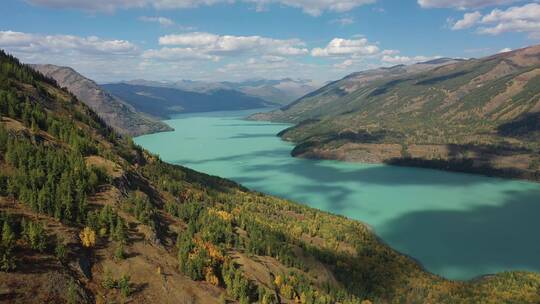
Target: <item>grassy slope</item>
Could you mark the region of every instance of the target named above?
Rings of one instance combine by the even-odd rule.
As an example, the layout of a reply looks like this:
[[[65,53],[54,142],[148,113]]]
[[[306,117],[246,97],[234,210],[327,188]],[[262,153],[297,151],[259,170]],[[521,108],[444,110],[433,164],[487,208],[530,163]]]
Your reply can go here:
[[[538,154],[540,147],[540,46],[484,58],[454,63],[423,72],[400,72],[401,66],[384,72],[382,77],[374,78],[369,72],[353,75],[330,85],[276,112],[260,115],[254,118],[302,123],[282,133],[282,138],[299,143],[294,155],[362,161],[388,162],[400,164],[412,164],[534,179],[540,178]],[[384,155],[384,150],[395,152]]]
[[[26,201],[24,195],[10,194],[10,186],[0,189],[1,218],[10,217],[13,224],[23,219],[43,223],[47,235],[45,248],[41,252],[30,248],[30,240],[19,237],[14,246],[16,268],[8,273],[0,272],[0,299],[17,303],[62,303],[74,298],[77,302],[101,303],[128,300],[134,303],[216,303],[224,299],[270,303],[271,294],[284,303],[291,303],[294,298],[307,303],[356,303],[368,299],[376,303],[502,303],[535,303],[539,301],[540,276],[532,273],[505,273],[472,282],[451,282],[425,272],[411,259],[400,254],[383,244],[361,223],[259,193],[252,192],[232,182],[161,162],[158,158],[118,137],[109,129],[83,104],[48,80],[20,66],[12,59],[0,54],[0,64],[10,63],[31,76],[19,77],[19,73],[8,73],[2,70],[2,90],[15,90],[20,103],[26,99],[37,108],[47,113],[48,125],[40,126],[3,115],[0,135],[34,143],[37,148],[55,147],[55,154],[76,156],[81,152],[88,166],[101,168],[107,177],[87,197],[88,216],[81,215],[79,220],[69,221],[39,210],[39,201]],[[96,245],[90,249],[83,248],[77,234],[86,226],[93,227],[92,212],[103,212],[107,207],[128,227],[121,242],[108,226],[99,227]],[[98,149],[79,149],[61,136],[54,136],[49,125],[67,118]],[[0,180],[7,184],[16,181],[22,167],[31,163],[15,164],[11,158],[13,144],[9,144],[8,150],[0,153]],[[117,280],[122,274],[130,276],[130,294],[123,295],[116,289],[106,288],[110,278]],[[64,259],[55,258],[56,239],[64,240],[69,252]],[[201,282],[197,277],[197,261],[207,266]],[[124,258],[114,258],[120,242],[124,243]],[[232,263],[239,267],[232,279],[229,275]],[[146,204],[144,208],[137,207],[138,198]],[[246,279],[250,282],[245,288],[239,288]],[[64,199],[58,196],[51,204]]]

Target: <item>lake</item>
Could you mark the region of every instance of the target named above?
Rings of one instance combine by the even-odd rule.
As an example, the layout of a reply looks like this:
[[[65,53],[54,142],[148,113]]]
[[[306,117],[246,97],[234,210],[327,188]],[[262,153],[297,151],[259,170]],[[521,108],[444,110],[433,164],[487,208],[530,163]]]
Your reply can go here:
[[[540,271],[540,184],[535,183],[424,169],[365,164],[297,159],[290,156],[293,145],[275,136],[288,125],[242,120],[250,111],[181,115],[167,121],[177,131],[142,136],[135,139],[136,143],[157,154],[165,161],[186,166],[202,172],[231,179],[252,189],[292,200],[323,210],[342,215],[367,223],[390,246],[420,261],[427,270],[451,279],[470,279],[481,275],[510,270]]]

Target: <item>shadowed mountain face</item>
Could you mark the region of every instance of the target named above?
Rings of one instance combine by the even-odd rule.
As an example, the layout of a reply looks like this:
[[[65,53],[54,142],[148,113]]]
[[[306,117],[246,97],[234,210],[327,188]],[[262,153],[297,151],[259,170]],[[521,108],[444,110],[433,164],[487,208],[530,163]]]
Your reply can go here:
[[[64,67],[48,65],[32,65],[32,67],[46,76],[53,78],[61,87],[65,87],[76,96],[90,107],[111,126],[120,133],[135,136],[152,133],[172,130],[170,127],[156,119],[142,113],[138,112],[129,104],[117,97],[103,90],[93,81],[85,77],[68,67]]]
[[[164,87],[136,85],[121,83],[119,84],[106,84],[101,87],[126,101],[137,110],[161,118],[168,118],[172,115],[182,113],[205,112],[255,109],[275,106],[277,105],[255,97],[248,96],[243,93],[235,91],[221,89],[206,93],[199,93]]]
[[[268,80],[264,79],[239,82],[211,82],[183,80],[175,82],[160,82],[141,80],[134,80],[125,82],[126,84],[151,86],[156,87],[165,87],[200,93],[209,93],[220,90],[232,90],[244,93],[249,96],[260,98],[268,102],[285,105],[315,90],[320,84],[307,80],[296,80],[287,78],[279,80]]]
[[[301,156],[375,162],[387,162],[454,169],[470,172],[501,170],[505,172],[496,174],[537,179],[540,160],[538,155],[540,139],[538,129],[540,106],[540,45],[479,59],[463,60],[442,59],[425,63],[372,70],[353,74],[320,89],[277,111],[253,115],[252,119],[300,123],[280,135],[284,138],[299,143],[296,155]],[[463,147],[455,154],[456,145]],[[514,153],[516,147],[522,150]]]

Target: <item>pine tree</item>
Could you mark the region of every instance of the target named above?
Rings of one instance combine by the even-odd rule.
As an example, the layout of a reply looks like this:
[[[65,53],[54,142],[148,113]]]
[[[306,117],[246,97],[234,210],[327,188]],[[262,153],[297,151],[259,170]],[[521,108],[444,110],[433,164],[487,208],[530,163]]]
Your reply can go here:
[[[6,219],[2,226],[2,235],[0,247],[0,270],[6,272],[14,270],[16,266],[15,263],[15,258],[13,254],[13,251],[16,237],[10,225]]]

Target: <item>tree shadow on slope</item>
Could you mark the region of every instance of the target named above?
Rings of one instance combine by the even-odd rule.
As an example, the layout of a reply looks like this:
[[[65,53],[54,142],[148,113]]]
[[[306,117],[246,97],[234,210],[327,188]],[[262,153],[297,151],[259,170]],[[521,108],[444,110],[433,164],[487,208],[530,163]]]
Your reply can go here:
[[[538,180],[540,177],[539,173],[516,165],[511,167],[496,167],[494,164],[498,158],[502,156],[507,157],[517,156],[523,154],[534,154],[532,150],[522,147],[518,147],[510,145],[459,145],[454,144],[445,146],[448,150],[448,155],[447,159],[432,159],[408,157],[391,158],[384,162],[389,165],[416,167],[466,173],[478,174],[487,176],[511,178],[518,178],[532,180]]]
[[[535,113],[527,113],[510,122],[500,125],[497,130],[499,135],[517,138],[522,139],[538,139],[540,136],[540,111]]]
[[[417,82],[416,85],[420,85],[424,86],[433,85],[449,80],[460,77],[464,75],[468,74],[468,71],[461,71],[453,73],[429,78]]]
[[[494,270],[529,270],[540,271],[540,243],[537,233],[540,229],[540,222],[537,217],[540,212],[540,190],[531,190],[524,192],[507,191],[505,202],[497,205],[473,207],[469,210],[429,210],[409,213],[394,220],[378,231],[379,235],[397,248],[411,255],[425,263],[429,270],[437,272],[453,271],[457,277],[470,278],[471,273],[476,274],[486,274]]]

